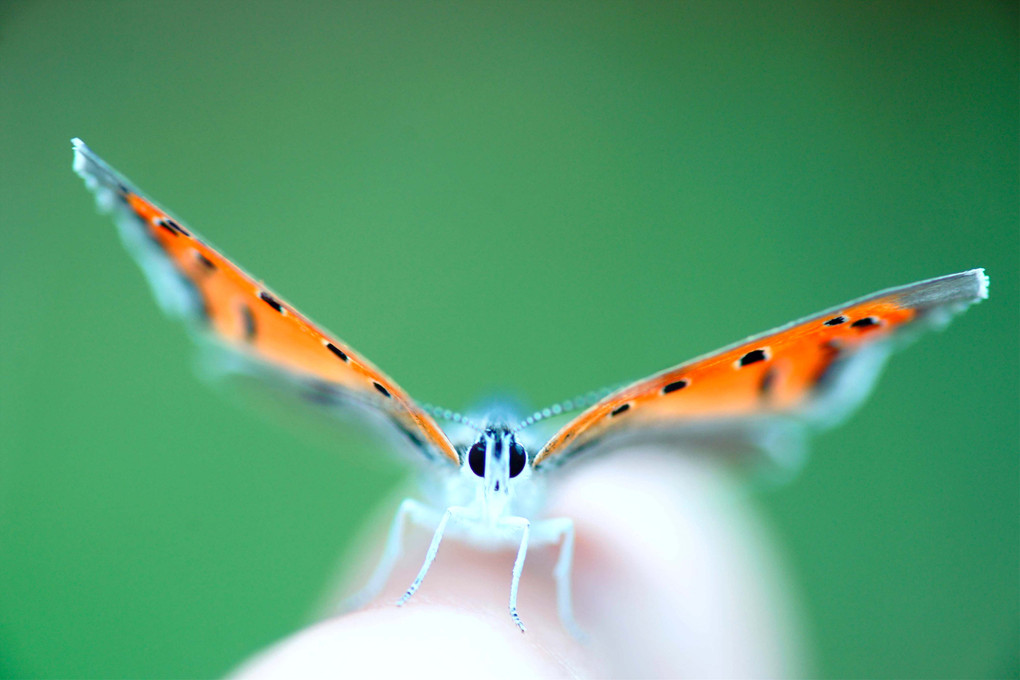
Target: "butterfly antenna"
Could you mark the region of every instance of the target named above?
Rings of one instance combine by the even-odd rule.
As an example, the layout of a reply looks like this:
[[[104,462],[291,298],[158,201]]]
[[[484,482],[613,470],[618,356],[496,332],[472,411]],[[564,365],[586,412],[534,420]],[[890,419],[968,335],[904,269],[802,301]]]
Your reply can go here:
[[[424,404],[420,407],[427,413],[438,419],[465,425],[479,433],[484,432],[484,429],[462,414],[454,411],[430,404]]]
[[[553,417],[587,408],[594,404],[618,389],[618,387],[606,387],[598,390],[593,390],[577,397],[560,402],[536,412],[526,418],[516,425],[511,431],[515,433],[540,421]]]

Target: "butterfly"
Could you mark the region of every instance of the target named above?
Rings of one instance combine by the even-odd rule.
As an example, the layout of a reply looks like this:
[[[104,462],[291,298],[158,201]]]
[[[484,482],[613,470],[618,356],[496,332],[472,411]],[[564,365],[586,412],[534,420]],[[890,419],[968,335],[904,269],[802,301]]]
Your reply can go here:
[[[421,570],[397,603],[404,604],[420,587],[446,534],[485,547],[516,547],[508,607],[513,623],[526,630],[517,610],[518,585],[529,545],[560,544],[555,571],[559,615],[568,629],[579,634],[572,610],[570,577],[575,534],[572,519],[543,516],[543,492],[551,473],[582,454],[648,438],[719,443],[739,442],[767,450],[788,449],[795,441],[788,436],[836,424],[866,397],[890,351],[923,328],[943,325],[955,314],[988,296],[988,277],[978,268],[886,290],[851,301],[744,340],[608,392],[565,402],[524,417],[497,408],[476,418],[417,403],[397,383],[358,352],[316,324],[148,198],[78,139],[73,139],[73,168],[95,195],[100,210],[112,214],[125,245],[140,264],[163,310],[186,321],[196,339],[221,351],[231,371],[250,374],[311,399],[338,413],[353,412],[378,426],[419,459],[431,493],[427,500],[404,499],[392,523],[381,561],[364,588],[348,602],[352,608],[373,598],[385,585],[401,551],[402,532],[407,521],[434,531]],[[544,439],[534,435],[535,431],[557,420],[568,419]]]

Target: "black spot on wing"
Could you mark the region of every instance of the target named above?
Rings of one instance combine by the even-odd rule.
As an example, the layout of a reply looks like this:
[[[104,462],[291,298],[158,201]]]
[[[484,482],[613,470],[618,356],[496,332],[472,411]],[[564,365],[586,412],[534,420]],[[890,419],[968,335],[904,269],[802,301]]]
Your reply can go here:
[[[835,317],[831,318],[824,322],[824,325],[829,326],[834,326],[843,324],[847,321],[847,317],[840,315]]]
[[[838,373],[843,363],[841,359],[842,349],[840,343],[836,341],[829,341],[822,344],[821,348],[822,352],[822,357],[819,366],[811,380],[813,390],[818,391],[823,391],[833,382],[834,378]]]
[[[194,315],[199,322],[208,324],[211,318],[209,302],[194,281],[178,269],[175,268],[176,280],[181,288],[186,291],[187,305],[188,312]]]
[[[259,296],[264,302],[272,308],[279,313],[283,313],[283,308],[281,303],[275,298],[269,294],[264,291],[260,291]]]
[[[207,298],[198,291],[197,287],[193,287],[198,300],[196,307],[203,323],[209,324],[212,318],[211,312]]]
[[[668,394],[685,388],[689,385],[689,381],[686,379],[681,379],[670,383],[666,385],[662,388],[662,394]]]
[[[202,265],[205,270],[209,271],[213,271],[217,269],[216,265],[204,255],[200,252],[196,250],[195,253],[195,259]]]
[[[738,362],[740,367],[743,367],[755,363],[766,360],[767,356],[766,350],[759,348],[751,351],[742,356]]]
[[[619,415],[629,410],[631,406],[629,403],[624,403],[611,411],[610,417],[614,417]]]
[[[417,447],[421,449],[426,450],[425,444],[424,440],[413,431],[402,423],[395,421],[403,434]]]
[[[174,220],[169,218],[164,218],[164,222],[172,229],[185,236],[192,236],[189,232],[178,223]]]
[[[561,465],[579,454],[593,447],[597,443],[598,439],[594,439],[582,440],[581,443],[569,448],[565,448],[562,452],[553,455],[542,463],[541,467],[555,467]]]
[[[774,389],[776,381],[778,377],[778,372],[775,366],[770,366],[763,374],[758,388],[759,396],[763,399],[767,399],[772,393]]]
[[[163,228],[175,236],[179,235],[190,236],[190,233],[174,220],[169,218],[157,218],[155,221],[157,225]]]
[[[243,331],[245,340],[250,342],[253,341],[256,335],[256,326],[254,317],[250,308],[246,305],[242,304],[239,309],[241,317]]]
[[[867,328],[871,328],[880,325],[880,321],[877,317],[871,316],[866,316],[851,323],[851,327],[860,329]]]
[[[376,390],[384,396],[391,399],[391,394],[387,388],[378,382],[373,381],[373,385]]]
[[[326,382],[313,380],[308,383],[307,388],[304,395],[307,400],[313,403],[325,406],[333,406],[342,401],[341,396],[335,387]]]
[[[179,234],[175,229],[171,227],[168,221],[161,219],[157,219],[156,224],[164,229],[176,238]]]
[[[404,422],[394,413],[390,413],[389,422],[399,431],[427,458],[431,460],[435,459],[437,454],[433,447],[425,440],[413,429]]]
[[[325,345],[327,349],[338,357],[345,362],[349,362],[349,356],[329,341]]]

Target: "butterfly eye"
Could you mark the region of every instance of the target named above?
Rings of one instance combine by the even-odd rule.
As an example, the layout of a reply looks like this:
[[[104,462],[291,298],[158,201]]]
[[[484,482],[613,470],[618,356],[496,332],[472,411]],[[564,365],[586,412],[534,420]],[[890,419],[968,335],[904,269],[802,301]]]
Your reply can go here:
[[[527,461],[527,455],[522,445],[514,441],[511,446],[510,452],[509,471],[509,476],[512,478],[518,476],[523,470]]]
[[[484,441],[478,441],[470,449],[468,455],[468,463],[473,473],[480,477],[484,477],[485,471],[485,457],[486,449]]]

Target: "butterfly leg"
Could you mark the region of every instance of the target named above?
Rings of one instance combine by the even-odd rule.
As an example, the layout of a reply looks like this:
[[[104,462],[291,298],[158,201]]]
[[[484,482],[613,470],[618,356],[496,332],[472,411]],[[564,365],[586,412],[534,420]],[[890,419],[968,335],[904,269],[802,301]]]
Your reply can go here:
[[[574,523],[570,518],[556,518],[542,521],[536,528],[544,536],[550,537],[549,542],[560,542],[560,553],[553,572],[557,589],[557,604],[559,616],[564,627],[578,640],[584,641],[587,637],[574,618],[572,600],[572,568],[575,538]]]
[[[510,614],[515,624],[524,632],[525,628],[519,616],[517,609],[517,602],[519,583],[527,551],[531,527],[530,521],[521,517],[507,517],[501,523],[505,525],[519,527],[522,532],[522,536],[518,551],[513,568],[509,607]]]
[[[440,520],[434,534],[423,564],[417,576],[411,585],[404,594],[397,602],[397,606],[401,606],[417,591],[436,556],[444,532],[450,520],[459,514],[464,512],[466,508],[454,506],[447,509]]]
[[[344,612],[357,610],[375,598],[386,584],[402,552],[404,527],[408,518],[415,525],[430,526],[435,524],[438,513],[432,508],[407,497],[401,503],[390,526],[382,556],[379,562],[365,586],[342,602],[338,610]]]

